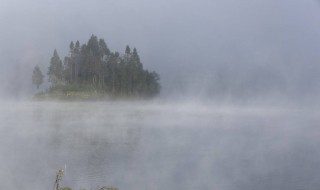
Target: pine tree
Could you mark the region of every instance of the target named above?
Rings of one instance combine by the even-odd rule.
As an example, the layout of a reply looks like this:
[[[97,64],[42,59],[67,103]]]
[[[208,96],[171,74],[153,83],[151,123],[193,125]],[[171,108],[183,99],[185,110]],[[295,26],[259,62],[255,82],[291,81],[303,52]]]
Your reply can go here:
[[[129,46],[130,45],[127,45],[125,51],[126,54],[129,55],[131,54],[131,50]]]
[[[44,76],[43,75],[39,67],[36,65],[33,71],[32,79],[32,83],[37,86],[37,89],[39,89],[39,86],[42,84]]]
[[[56,86],[62,83],[63,83],[63,67],[62,62],[56,50],[54,50],[54,52],[50,62],[50,65],[48,69],[49,82],[53,83],[52,84],[52,86]]]

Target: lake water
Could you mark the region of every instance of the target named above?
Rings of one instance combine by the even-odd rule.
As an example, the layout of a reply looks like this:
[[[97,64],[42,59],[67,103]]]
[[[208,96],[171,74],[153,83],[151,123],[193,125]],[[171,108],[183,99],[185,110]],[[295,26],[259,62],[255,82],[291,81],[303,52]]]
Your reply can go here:
[[[187,103],[131,102],[29,102],[2,102],[0,110],[0,189],[52,189],[57,169],[66,169],[61,186],[69,186],[76,189],[110,185],[117,187],[121,190],[131,189],[135,190],[186,189],[231,190],[305,190],[320,189],[320,118],[318,112],[314,110],[280,107],[227,106],[211,104]]]

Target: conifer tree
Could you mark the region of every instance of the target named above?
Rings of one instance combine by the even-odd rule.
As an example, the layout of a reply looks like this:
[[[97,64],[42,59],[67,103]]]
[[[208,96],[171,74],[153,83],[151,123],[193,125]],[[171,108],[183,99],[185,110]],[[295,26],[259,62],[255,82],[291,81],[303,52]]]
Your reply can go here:
[[[42,84],[44,76],[43,75],[38,65],[36,65],[33,71],[32,79],[32,83],[37,86],[37,89],[39,89],[39,86]]]
[[[53,86],[55,86],[59,84],[62,84],[63,80],[63,67],[62,62],[55,48],[53,55],[51,59],[49,68],[48,69],[49,82],[51,82]]]

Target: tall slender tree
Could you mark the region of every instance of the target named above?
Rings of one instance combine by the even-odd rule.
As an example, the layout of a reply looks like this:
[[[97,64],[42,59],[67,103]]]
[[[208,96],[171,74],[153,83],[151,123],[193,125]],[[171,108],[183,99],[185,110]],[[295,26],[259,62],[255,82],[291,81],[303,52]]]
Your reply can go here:
[[[32,82],[35,86],[36,84],[37,89],[39,89],[39,86],[43,83],[43,79],[44,77],[38,65],[36,65],[33,71],[32,80]]]
[[[55,86],[63,83],[63,67],[62,62],[55,48],[53,55],[51,59],[49,68],[48,69],[49,82],[51,82],[53,86]]]

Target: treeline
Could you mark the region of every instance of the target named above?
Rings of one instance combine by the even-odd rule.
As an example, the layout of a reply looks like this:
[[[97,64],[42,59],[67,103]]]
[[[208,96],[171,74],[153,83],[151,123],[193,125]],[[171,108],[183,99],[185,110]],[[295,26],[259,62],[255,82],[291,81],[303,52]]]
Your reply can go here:
[[[151,72],[144,69],[137,51],[134,47],[132,51],[129,46],[126,46],[125,53],[111,52],[106,43],[103,39],[99,39],[95,36],[93,34],[86,44],[81,45],[79,41],[71,42],[69,48],[70,48],[68,56],[66,56],[62,62],[56,50],[55,49],[47,72],[51,86],[49,91],[55,91],[61,89],[73,91],[80,91],[84,89],[89,89],[105,93],[116,96],[120,96],[129,97],[133,96],[138,97],[152,97],[158,94],[160,91],[159,75],[155,72]]]
[[[60,183],[64,174],[64,171],[60,169],[60,171],[59,169],[56,175],[56,179],[54,183],[54,186],[53,190],[72,190],[72,188],[68,187],[62,187],[61,189],[60,184]],[[96,190],[118,190],[120,189],[111,186],[107,187],[108,186],[104,186],[100,187],[97,187]],[[85,189],[80,189],[83,190],[87,190]]]

